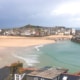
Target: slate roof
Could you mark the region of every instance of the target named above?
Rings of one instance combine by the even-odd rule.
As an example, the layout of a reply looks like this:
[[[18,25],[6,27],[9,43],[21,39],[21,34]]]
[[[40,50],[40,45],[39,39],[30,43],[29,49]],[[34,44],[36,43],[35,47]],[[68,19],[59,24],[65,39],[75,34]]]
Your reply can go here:
[[[32,76],[45,78],[52,79],[67,71],[67,69],[61,69],[53,68],[49,68],[47,69],[39,70],[31,72],[32,73],[27,74],[28,76]]]
[[[5,78],[7,78],[9,76],[10,72],[10,67],[6,67],[8,66],[1,68],[0,71],[0,80],[5,80]]]

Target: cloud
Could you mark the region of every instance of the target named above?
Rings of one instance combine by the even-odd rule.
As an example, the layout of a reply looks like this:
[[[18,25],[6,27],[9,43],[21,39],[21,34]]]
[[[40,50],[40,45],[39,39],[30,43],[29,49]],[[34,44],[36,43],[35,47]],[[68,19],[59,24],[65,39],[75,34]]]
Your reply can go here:
[[[62,3],[55,8],[51,13],[53,15],[58,15],[56,16],[63,15],[69,15],[73,16],[78,15],[80,14],[80,9],[79,11],[80,5],[80,1],[74,1],[76,2],[72,1],[70,1],[68,2]]]
[[[71,18],[70,21],[75,22],[80,22],[80,17],[76,18],[78,17],[74,18]]]
[[[71,24],[67,22],[69,21],[68,20],[72,19],[71,20],[74,22],[75,17],[76,18],[80,17],[79,3],[78,1],[74,2],[76,0],[6,0],[8,1],[4,0],[0,0],[0,27],[9,27],[14,26],[12,27],[18,26],[22,26],[28,24],[43,25],[41,26],[45,25],[44,26],[48,25],[49,26],[62,25],[67,26],[65,25],[69,26]],[[79,21],[79,19],[76,19],[75,21]],[[72,23],[74,24],[76,23]],[[71,16],[73,17],[70,17]]]

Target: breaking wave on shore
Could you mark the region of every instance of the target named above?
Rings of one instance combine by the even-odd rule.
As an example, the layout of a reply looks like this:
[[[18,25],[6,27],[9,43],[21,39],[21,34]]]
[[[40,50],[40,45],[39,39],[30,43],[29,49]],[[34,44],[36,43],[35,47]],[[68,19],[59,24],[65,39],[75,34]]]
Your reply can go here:
[[[39,51],[41,50],[38,48],[45,46],[43,45],[37,45],[39,46],[35,46],[35,48],[38,52]]]
[[[29,55],[25,58],[26,57],[19,56],[15,54],[13,56],[20,59],[24,60],[27,64],[29,66],[35,66],[36,63],[39,63],[38,59],[38,55]]]
[[[12,54],[13,56],[26,62],[27,66],[36,66],[36,64],[40,63],[39,58],[40,57],[40,54],[39,53],[41,53],[40,48],[43,47],[43,45],[39,45],[32,48],[30,49],[30,48],[23,49],[20,51],[21,54],[16,54],[17,52],[14,53],[14,54]],[[35,49],[36,49],[36,50]],[[27,52],[28,52],[28,53]],[[27,54],[26,53],[27,53]]]

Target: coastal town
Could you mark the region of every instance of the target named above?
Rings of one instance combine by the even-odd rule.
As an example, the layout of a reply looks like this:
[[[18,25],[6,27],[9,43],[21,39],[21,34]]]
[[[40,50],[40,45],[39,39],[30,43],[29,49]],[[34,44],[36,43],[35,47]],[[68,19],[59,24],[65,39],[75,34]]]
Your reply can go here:
[[[67,28],[64,26],[59,26],[49,27],[39,26],[29,25],[31,24],[21,27],[17,28],[5,29],[0,29],[0,35],[9,36],[23,36],[36,37],[40,37],[54,35],[75,35],[76,34],[76,30],[72,28]]]
[[[16,47],[20,46],[18,47],[22,46],[21,47],[25,46],[29,45],[27,46],[31,46],[36,40],[36,43],[33,45],[37,45],[41,44],[45,43],[43,44],[53,43],[54,41],[63,40],[74,40],[72,39],[76,36],[80,37],[79,34],[80,36],[80,32],[76,30],[71,28],[67,28],[63,26],[49,27],[34,26],[32,25],[26,25],[26,26],[18,28],[8,29],[1,29],[0,32],[0,37],[1,35],[0,39],[2,40],[0,46],[7,47],[4,45],[8,45],[8,47],[12,46],[12,47],[16,46],[17,43],[18,46]],[[73,74],[69,73],[68,74],[68,69],[63,68],[59,67],[52,67],[48,65],[49,66],[45,65],[45,66],[41,68],[33,67],[27,67],[27,65],[25,69],[23,66],[23,63],[18,61],[17,63],[15,60],[13,62],[15,61],[15,63],[11,63],[12,64],[8,66],[4,65],[6,66],[0,68],[0,80],[79,80],[80,78],[80,72],[72,73]],[[16,44],[14,43],[15,39],[17,39],[17,40]],[[24,43],[21,41],[19,40],[24,39]],[[6,55],[11,56],[11,54],[9,53]],[[6,39],[6,43],[5,44],[4,39]],[[28,42],[27,45],[24,44],[26,44],[26,40]],[[38,44],[37,43],[36,38],[38,41],[39,43]],[[29,42],[31,38],[31,40],[33,41]],[[36,39],[34,39],[35,37]],[[46,41],[47,39],[47,43]],[[49,43],[48,41],[49,39]],[[9,40],[11,41],[8,41]],[[31,42],[31,45],[30,44]]]
[[[27,37],[39,37],[37,38],[42,37],[42,38],[45,37],[48,39],[52,39],[56,41],[59,40],[71,39],[71,37],[69,37],[70,35],[74,36],[80,33],[79,31],[73,28],[67,28],[64,26],[58,26],[50,27],[38,26],[27,24],[29,25],[26,25],[22,27],[7,29],[0,29],[0,35],[3,36],[14,36]],[[59,36],[61,37],[56,37]]]
[[[80,80],[80,8],[80,0],[0,0],[0,80]]]

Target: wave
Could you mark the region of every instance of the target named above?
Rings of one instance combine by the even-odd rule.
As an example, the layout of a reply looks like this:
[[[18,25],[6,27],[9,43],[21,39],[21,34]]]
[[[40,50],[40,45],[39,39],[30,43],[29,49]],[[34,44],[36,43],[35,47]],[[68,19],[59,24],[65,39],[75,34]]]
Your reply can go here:
[[[35,48],[38,52],[39,51],[41,50],[38,48],[45,46],[43,45],[37,45],[39,46],[35,46]]]
[[[35,66],[36,63],[39,63],[38,59],[38,55],[29,55],[25,58],[21,56],[19,56],[15,54],[13,54],[14,57],[24,60],[27,64],[29,66]]]

